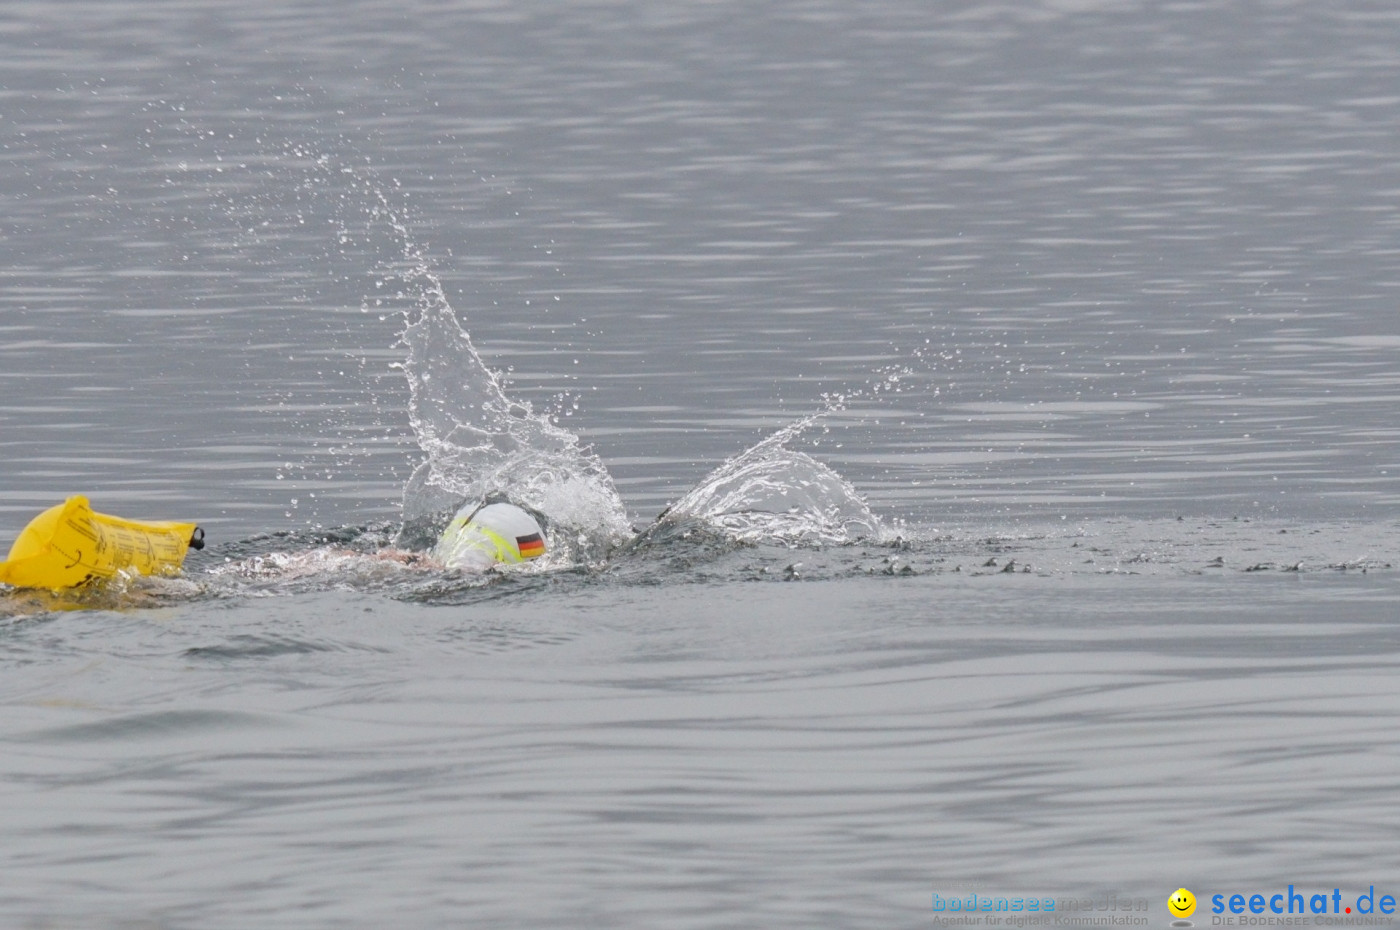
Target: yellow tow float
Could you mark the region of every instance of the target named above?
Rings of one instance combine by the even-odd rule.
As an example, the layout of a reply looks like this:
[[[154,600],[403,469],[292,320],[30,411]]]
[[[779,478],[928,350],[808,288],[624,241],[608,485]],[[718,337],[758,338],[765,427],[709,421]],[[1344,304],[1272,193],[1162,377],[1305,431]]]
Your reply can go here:
[[[25,588],[65,589],[128,572],[150,575],[166,575],[178,573],[189,548],[202,549],[204,532],[194,523],[133,521],[93,511],[86,497],[76,495],[36,516],[20,533],[4,562],[0,563],[0,583]]]

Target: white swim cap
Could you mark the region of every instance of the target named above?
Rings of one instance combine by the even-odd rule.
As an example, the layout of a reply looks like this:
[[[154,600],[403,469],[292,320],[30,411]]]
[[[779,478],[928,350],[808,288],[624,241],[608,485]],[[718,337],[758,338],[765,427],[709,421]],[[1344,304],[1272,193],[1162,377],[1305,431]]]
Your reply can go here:
[[[433,552],[434,557],[449,567],[483,571],[495,564],[514,564],[540,557],[546,550],[544,534],[536,519],[520,507],[507,503],[494,503],[483,506],[468,505],[459,510],[443,533]]]

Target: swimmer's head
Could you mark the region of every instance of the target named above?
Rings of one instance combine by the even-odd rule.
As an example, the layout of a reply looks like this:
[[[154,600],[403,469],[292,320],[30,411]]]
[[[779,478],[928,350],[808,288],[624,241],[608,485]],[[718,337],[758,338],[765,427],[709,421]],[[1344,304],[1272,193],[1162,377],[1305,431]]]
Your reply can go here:
[[[479,506],[471,504],[459,510],[442,534],[433,552],[434,557],[449,567],[483,571],[497,564],[516,564],[542,556],[546,550],[544,533],[538,521],[529,513],[516,505],[500,502]]]

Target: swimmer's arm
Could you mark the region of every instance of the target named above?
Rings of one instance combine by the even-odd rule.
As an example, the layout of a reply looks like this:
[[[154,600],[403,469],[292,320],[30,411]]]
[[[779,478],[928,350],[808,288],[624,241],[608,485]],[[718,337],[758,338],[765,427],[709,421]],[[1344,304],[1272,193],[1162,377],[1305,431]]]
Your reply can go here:
[[[380,560],[397,562],[405,565],[434,570],[440,570],[445,568],[444,564],[425,553],[393,548],[386,548],[373,553],[371,557]]]

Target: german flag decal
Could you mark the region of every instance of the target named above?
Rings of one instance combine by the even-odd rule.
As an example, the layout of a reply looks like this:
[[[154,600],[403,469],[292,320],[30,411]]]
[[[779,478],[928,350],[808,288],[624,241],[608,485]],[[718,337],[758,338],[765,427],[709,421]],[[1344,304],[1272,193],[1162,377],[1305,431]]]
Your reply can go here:
[[[546,549],[545,544],[540,534],[536,533],[525,536],[517,537],[516,541],[521,559],[535,558],[544,554]]]

